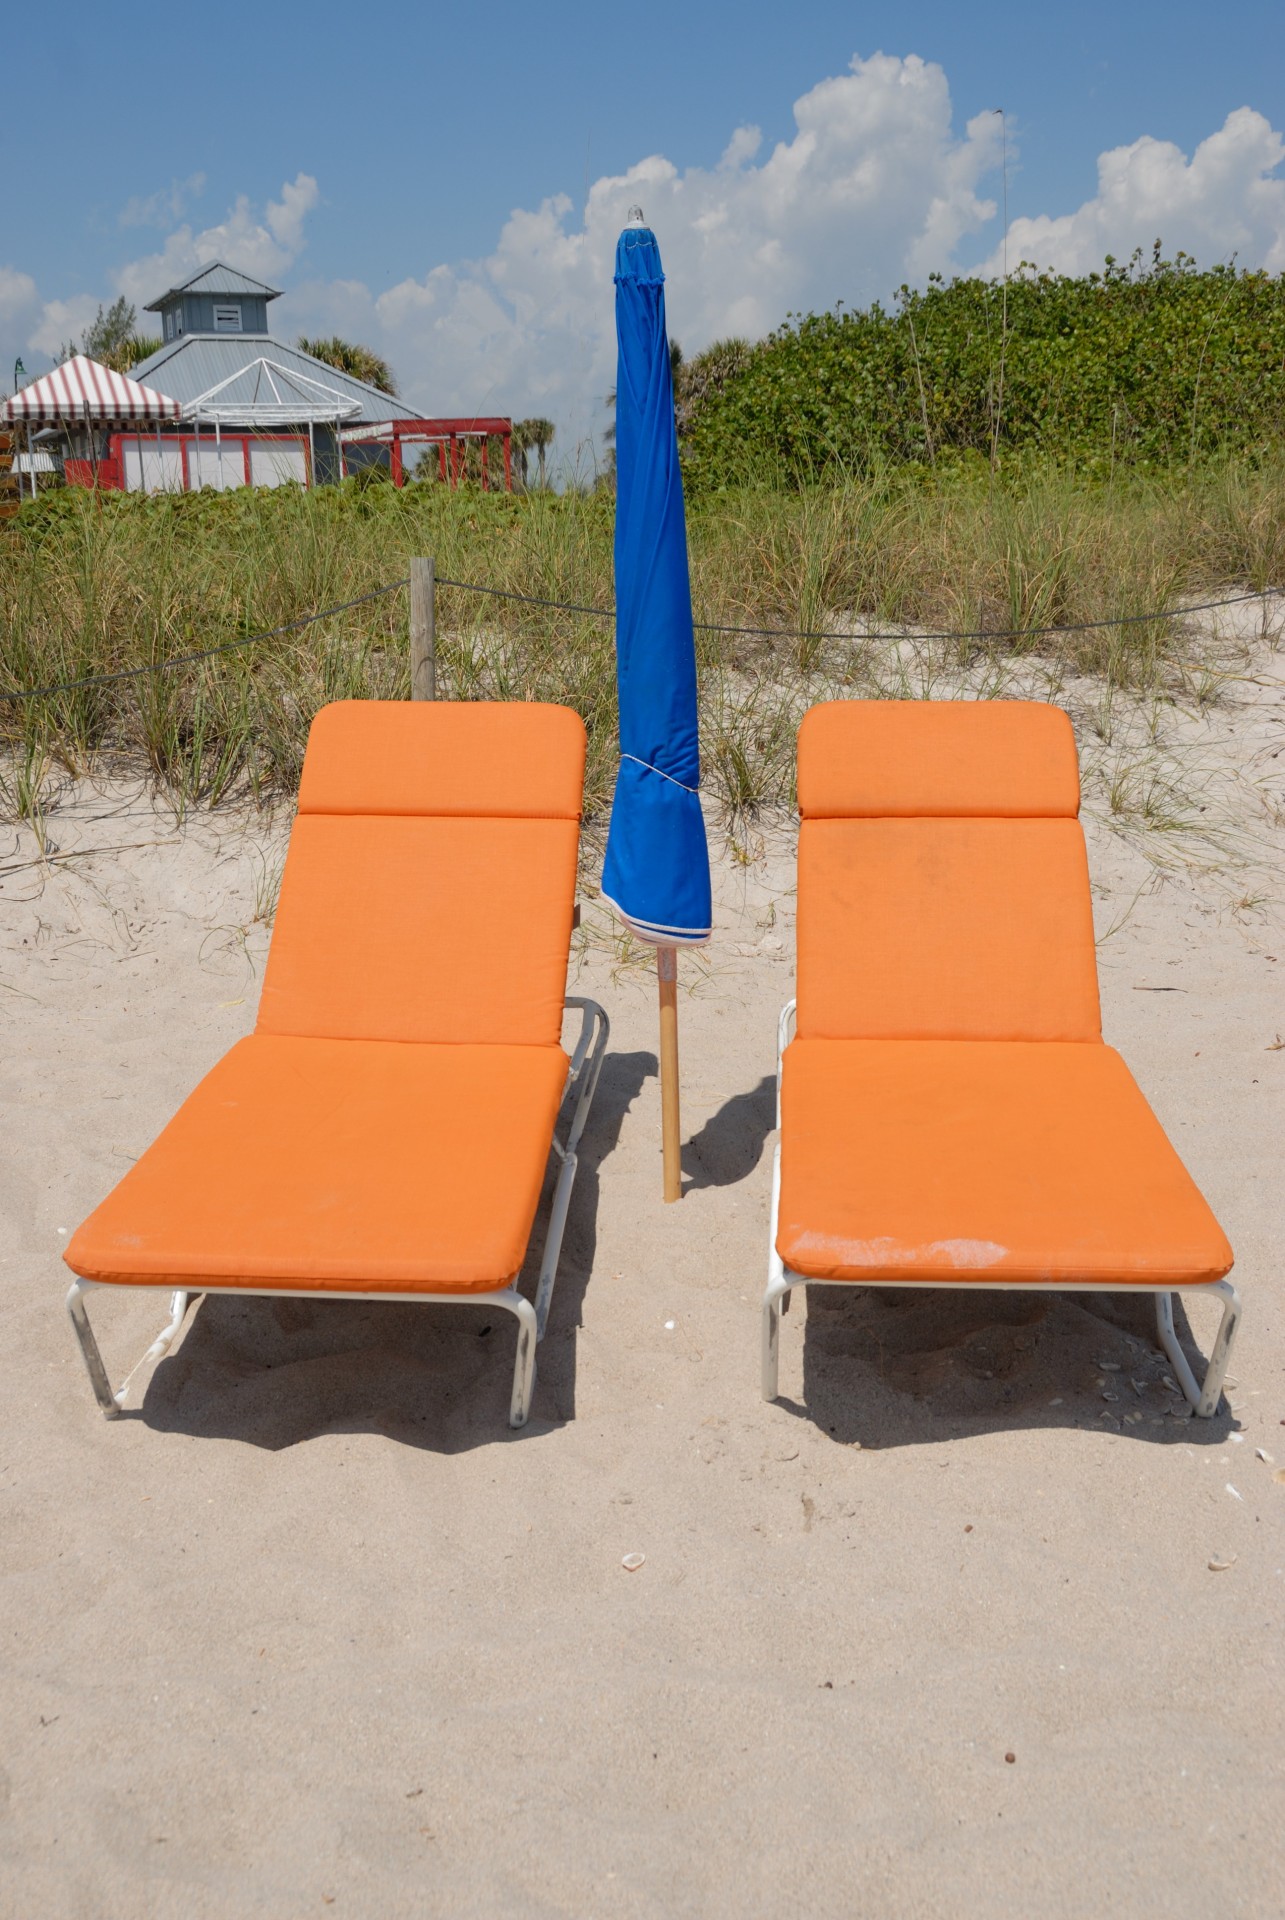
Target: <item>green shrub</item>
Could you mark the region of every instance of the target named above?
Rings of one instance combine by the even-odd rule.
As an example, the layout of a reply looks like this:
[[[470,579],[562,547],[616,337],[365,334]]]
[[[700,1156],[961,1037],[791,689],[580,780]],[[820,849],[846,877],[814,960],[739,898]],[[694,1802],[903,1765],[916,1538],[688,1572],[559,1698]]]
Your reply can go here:
[[[901,288],[896,307],[796,316],[750,352],[741,367],[690,400],[684,421],[684,467],[693,490],[741,485],[750,474],[795,486],[836,469],[866,473],[882,463],[1042,462],[1107,476],[1121,466],[1161,470],[1231,453],[1261,460],[1285,442],[1285,277],[1221,266],[1200,272],[1188,256],[1166,261],[1157,246],[1150,261],[1108,262],[1103,272],[1075,278],[1023,268],[1004,285],[977,279],[932,280],[925,292]]]

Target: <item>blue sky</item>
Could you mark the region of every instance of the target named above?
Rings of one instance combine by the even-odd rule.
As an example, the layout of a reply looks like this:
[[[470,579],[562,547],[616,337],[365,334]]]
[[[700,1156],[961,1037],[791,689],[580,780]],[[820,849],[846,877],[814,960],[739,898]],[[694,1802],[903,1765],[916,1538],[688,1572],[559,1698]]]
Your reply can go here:
[[[11,9],[0,42],[9,184],[0,225],[0,368],[20,352],[33,372],[103,299],[152,294],[218,247],[288,290],[273,316],[282,333],[336,326],[386,350],[418,405],[551,412],[573,439],[609,384],[610,240],[629,197],[648,198],[670,271],[672,328],[694,349],[721,331],[761,331],[791,307],[889,295],[900,279],[995,263],[1001,235],[996,105],[1008,114],[1010,247],[1073,269],[1159,233],[1198,254],[1285,266],[1285,183],[1280,165],[1285,6],[1244,0],[1234,8],[1090,1],[1068,8],[720,3],[603,9],[600,4],[374,7],[170,6],[117,34],[101,9],[74,0],[58,9]],[[1100,155],[1132,151],[1102,178]],[[734,257],[753,262],[743,285]],[[660,155],[669,171],[638,169]]]

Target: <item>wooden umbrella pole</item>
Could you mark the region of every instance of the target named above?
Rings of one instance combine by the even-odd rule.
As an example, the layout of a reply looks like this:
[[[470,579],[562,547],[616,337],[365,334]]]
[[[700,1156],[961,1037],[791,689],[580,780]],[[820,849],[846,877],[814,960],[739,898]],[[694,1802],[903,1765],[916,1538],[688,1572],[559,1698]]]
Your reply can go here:
[[[677,953],[675,947],[657,947],[659,999],[663,1164],[663,1196],[666,1203],[681,1199],[681,1156],[679,1066],[677,1008]]]

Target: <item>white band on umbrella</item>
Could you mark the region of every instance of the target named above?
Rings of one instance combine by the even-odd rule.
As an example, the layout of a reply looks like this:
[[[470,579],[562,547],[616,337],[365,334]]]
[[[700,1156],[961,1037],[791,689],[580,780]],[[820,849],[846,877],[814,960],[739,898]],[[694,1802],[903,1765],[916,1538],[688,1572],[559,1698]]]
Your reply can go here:
[[[634,755],[627,753],[622,753],[621,758],[639,765],[676,785],[682,790],[699,797],[700,789],[686,785],[662,770]]]
[[[683,928],[668,926],[642,920],[626,911],[612,896],[603,891],[599,896],[602,901],[616,912],[630,930],[642,941],[653,946],[682,945],[704,945],[712,938],[712,925],[701,928]]]

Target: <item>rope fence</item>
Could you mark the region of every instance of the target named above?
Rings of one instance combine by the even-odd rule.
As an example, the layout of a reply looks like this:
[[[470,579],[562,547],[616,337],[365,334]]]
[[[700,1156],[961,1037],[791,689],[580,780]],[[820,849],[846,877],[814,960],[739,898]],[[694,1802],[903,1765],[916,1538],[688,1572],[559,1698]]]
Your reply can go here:
[[[0,704],[17,704],[96,686],[126,681],[187,666],[269,641],[353,610],[411,585],[405,576],[342,603],[301,616],[269,629],[158,662],[85,676],[60,683],[20,690],[0,690]],[[898,641],[925,642],[1037,639],[1155,623],[1265,600],[1285,590],[1272,588],[1156,611],[1067,624],[1005,629],[894,631],[887,636]],[[615,620],[615,609],[561,601],[436,574],[435,584],[468,593],[599,619]],[[799,640],[830,640],[848,637],[829,629],[804,629],[697,622],[695,631],[722,635]]]
[[[913,632],[895,631],[887,636],[898,640],[928,641],[1036,638],[1136,625],[1189,616],[1201,612],[1262,600],[1282,589],[1265,589],[1262,593],[1252,592],[1165,610],[1076,623],[1008,629],[944,630]],[[614,620],[615,610],[550,600],[505,589],[453,580],[438,574],[436,583],[469,592],[596,617]],[[802,629],[694,622],[695,631],[729,635],[825,640],[848,637],[829,629]]]
[[[271,629],[158,662],[92,675],[61,683],[18,691],[0,691],[0,702],[18,703],[97,685],[125,681],[195,663],[245,648],[307,627],[315,623],[361,606],[398,590],[408,583],[403,579],[372,590],[345,603],[300,617]]]

